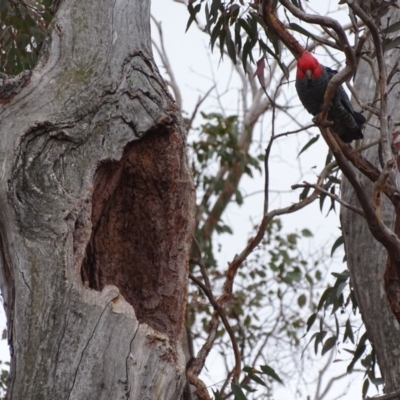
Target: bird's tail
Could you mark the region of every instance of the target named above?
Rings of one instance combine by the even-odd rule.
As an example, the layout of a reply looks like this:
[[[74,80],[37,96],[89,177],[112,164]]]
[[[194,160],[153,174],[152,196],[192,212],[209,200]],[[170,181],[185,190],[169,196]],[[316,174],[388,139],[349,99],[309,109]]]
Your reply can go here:
[[[353,112],[353,117],[359,128],[358,130],[354,131],[348,131],[341,135],[340,138],[346,143],[351,143],[353,140],[362,139],[364,138],[363,134],[361,130],[362,126],[366,123],[366,119],[362,114],[357,112]]]
[[[340,136],[341,140],[345,142],[346,143],[350,143],[354,140],[363,139],[364,137],[361,131],[362,130],[359,130],[355,132],[346,132]]]
[[[366,118],[362,114],[357,112],[353,112],[353,117],[356,122],[360,128],[361,128],[364,123],[366,123]]]

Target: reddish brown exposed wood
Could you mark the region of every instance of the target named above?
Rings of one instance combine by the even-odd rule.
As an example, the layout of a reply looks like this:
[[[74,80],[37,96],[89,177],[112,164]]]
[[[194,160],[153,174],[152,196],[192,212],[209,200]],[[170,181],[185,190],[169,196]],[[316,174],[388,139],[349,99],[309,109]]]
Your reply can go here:
[[[143,138],[128,145],[120,161],[116,162],[111,161],[101,164],[96,172],[93,196],[92,221],[93,231],[82,268],[82,279],[91,288],[101,291],[107,283],[117,286],[124,297],[134,308],[136,315],[140,322],[145,322],[154,328],[175,338],[182,328],[186,292],[187,268],[176,263],[182,248],[180,242],[187,231],[188,219],[187,198],[193,195],[191,185],[179,184],[182,172],[179,153],[182,149],[179,136],[173,132],[160,130],[149,133]]]

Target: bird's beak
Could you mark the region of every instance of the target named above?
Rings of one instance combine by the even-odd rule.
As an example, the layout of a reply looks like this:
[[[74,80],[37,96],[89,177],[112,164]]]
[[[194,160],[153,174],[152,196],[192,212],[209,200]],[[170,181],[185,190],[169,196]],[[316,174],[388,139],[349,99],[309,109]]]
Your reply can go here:
[[[305,72],[306,75],[309,80],[312,78],[312,71],[309,69],[308,68]]]

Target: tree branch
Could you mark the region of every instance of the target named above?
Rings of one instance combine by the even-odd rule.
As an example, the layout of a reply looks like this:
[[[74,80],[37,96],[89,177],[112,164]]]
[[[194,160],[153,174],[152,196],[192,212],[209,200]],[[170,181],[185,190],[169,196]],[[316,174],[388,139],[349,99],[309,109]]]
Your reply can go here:
[[[317,185],[308,183],[309,182],[304,182],[304,184],[300,184],[292,185],[292,189],[303,188],[309,187],[318,190],[318,191],[327,195],[331,198],[339,203],[343,206],[353,211],[361,216],[365,218],[365,216],[364,212],[360,209],[344,201],[338,196],[326,190],[322,187]]]
[[[193,239],[199,254],[199,260],[192,259],[191,262],[197,264],[200,268],[201,273],[205,284],[204,284],[193,275],[189,274],[190,279],[204,292],[214,309],[221,319],[229,335],[234,353],[235,365],[233,372],[233,377],[232,379],[234,383],[237,381],[241,372],[241,356],[235,335],[226,315],[225,311],[221,305],[217,301],[212,292],[211,285],[203,259],[200,245],[194,236]],[[198,356],[193,361],[189,371],[197,376],[199,375],[205,363],[206,358],[214,343],[216,330],[211,336],[209,335],[210,340],[206,340],[204,351],[200,351]],[[213,320],[215,318],[214,314],[212,318]],[[214,326],[211,323],[210,326]]]
[[[304,49],[294,37],[290,34],[281,21],[277,18],[275,10],[273,8],[273,0],[263,0],[262,5],[262,15],[263,19],[270,31],[277,35],[297,59],[304,51]]]
[[[208,393],[207,388],[203,381],[196,376],[196,375],[189,371],[187,371],[187,377],[190,383],[195,386],[197,390],[196,393],[197,395],[199,400],[211,400],[211,398]]]
[[[392,171],[395,164],[394,158],[387,161],[387,162],[377,181],[375,182],[373,190],[373,204],[375,208],[375,212],[376,212],[379,218],[381,218],[381,194],[384,189]]]
[[[396,400],[399,398],[400,394],[400,390],[397,391],[389,394],[381,395],[383,396],[371,397],[367,397],[366,400]]]
[[[161,22],[157,21],[151,14],[151,19],[152,19],[158,31],[160,40],[160,47],[156,44],[154,40],[152,40],[153,45],[157,51],[160,57],[164,67],[170,79],[169,84],[173,91],[175,96],[175,100],[180,109],[182,109],[182,96],[172,68],[165,48],[164,41],[163,31],[162,29]]]
[[[191,274],[189,274],[190,279],[204,292],[214,309],[220,317],[230,338],[234,354],[235,361],[235,365],[232,378],[233,383],[236,383],[240,374],[241,370],[241,359],[240,352],[235,335],[231,326],[228,320],[224,309],[220,306],[212,293],[212,291],[197,278]],[[201,360],[204,367],[205,359]]]

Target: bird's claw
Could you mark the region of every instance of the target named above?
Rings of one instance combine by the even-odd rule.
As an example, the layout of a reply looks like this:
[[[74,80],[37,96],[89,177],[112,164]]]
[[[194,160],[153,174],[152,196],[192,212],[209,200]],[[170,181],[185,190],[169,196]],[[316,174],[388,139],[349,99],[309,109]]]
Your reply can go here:
[[[312,120],[317,126],[321,126],[326,128],[329,127],[333,126],[334,123],[333,122],[326,119],[322,119],[321,116],[321,114],[317,114]]]

